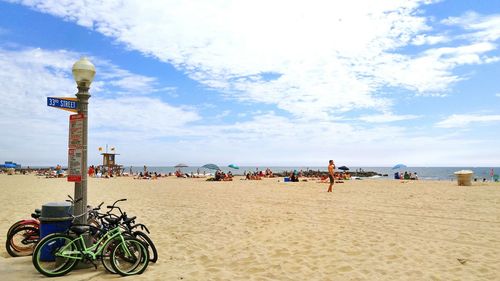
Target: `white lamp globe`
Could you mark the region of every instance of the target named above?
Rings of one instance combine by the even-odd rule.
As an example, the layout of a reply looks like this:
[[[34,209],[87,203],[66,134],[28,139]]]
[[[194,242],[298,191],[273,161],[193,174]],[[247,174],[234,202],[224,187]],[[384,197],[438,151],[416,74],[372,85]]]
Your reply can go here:
[[[94,66],[86,57],[82,57],[79,61],[75,62],[72,68],[73,77],[79,87],[80,86],[89,87],[92,82],[96,72]]]

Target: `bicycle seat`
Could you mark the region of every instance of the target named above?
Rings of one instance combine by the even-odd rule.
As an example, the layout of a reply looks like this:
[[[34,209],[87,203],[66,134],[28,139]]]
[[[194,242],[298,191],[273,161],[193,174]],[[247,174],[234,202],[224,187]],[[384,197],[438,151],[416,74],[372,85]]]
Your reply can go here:
[[[71,225],[70,230],[73,232],[78,235],[80,235],[88,231],[90,227],[88,226],[72,226]]]
[[[37,212],[31,214],[31,216],[32,218],[37,219],[41,216],[41,213],[35,213]]]
[[[120,218],[115,218],[105,217],[104,220],[110,224],[118,224],[118,223],[120,220]]]
[[[136,216],[135,216],[128,218],[124,220],[124,223],[127,224],[135,220],[136,218]]]

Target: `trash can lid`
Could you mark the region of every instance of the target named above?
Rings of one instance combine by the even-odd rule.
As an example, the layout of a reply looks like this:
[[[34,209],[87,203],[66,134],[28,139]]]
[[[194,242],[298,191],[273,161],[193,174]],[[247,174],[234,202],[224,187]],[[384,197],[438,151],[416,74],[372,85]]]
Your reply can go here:
[[[42,204],[42,208],[41,217],[46,218],[61,218],[70,216],[72,213],[72,204],[69,202],[50,202],[43,205]]]
[[[71,203],[69,202],[50,202],[43,204],[42,207],[64,207],[68,206],[71,207]]]

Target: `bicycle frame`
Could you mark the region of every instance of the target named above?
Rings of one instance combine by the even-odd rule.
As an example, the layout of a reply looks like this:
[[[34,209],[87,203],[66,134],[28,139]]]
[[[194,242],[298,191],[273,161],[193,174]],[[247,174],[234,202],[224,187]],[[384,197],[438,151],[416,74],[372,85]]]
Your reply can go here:
[[[120,238],[121,242],[126,242],[119,227],[117,227],[107,232],[103,237],[102,237],[93,245],[91,247],[87,247],[84,240],[83,235],[79,235],[76,239],[74,239],[66,245],[59,251],[54,255],[56,256],[73,259],[82,260],[85,258],[82,254],[91,256],[92,260],[96,260],[101,253],[108,242],[118,237]],[[130,254],[128,247],[123,247],[127,255],[131,255]],[[79,250],[69,250],[72,244]],[[80,243],[81,247],[78,247],[78,243]]]

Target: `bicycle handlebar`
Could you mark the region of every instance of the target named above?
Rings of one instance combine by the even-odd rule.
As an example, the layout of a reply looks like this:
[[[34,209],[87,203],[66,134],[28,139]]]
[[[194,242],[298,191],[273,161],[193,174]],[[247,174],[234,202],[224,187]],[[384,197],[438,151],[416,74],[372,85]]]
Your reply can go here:
[[[127,201],[127,199],[123,198],[124,199],[120,199],[116,201],[111,205],[108,205],[107,208],[111,208],[109,209],[115,208],[116,203],[123,201]]]
[[[138,224],[134,225],[131,229],[131,230],[137,227],[141,227],[142,230],[145,230],[149,235],[150,233],[150,232],[148,228],[143,224]]]
[[[93,209],[93,210],[97,211],[98,209],[99,211],[104,202],[101,202],[97,207]]]
[[[117,208],[120,212],[121,215],[123,215],[123,213],[121,209],[119,209],[121,208],[116,206],[115,207],[116,203],[123,201],[127,201],[127,199],[123,198],[124,199],[120,199],[116,201],[111,205],[108,205],[107,208],[110,209],[107,213],[109,214],[114,208]]]
[[[66,195],[71,199],[67,199],[64,201],[72,203],[74,205],[82,200],[84,198],[80,198],[76,200],[74,200],[70,195]]]

